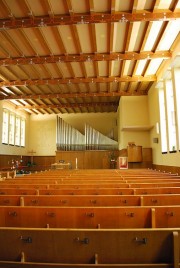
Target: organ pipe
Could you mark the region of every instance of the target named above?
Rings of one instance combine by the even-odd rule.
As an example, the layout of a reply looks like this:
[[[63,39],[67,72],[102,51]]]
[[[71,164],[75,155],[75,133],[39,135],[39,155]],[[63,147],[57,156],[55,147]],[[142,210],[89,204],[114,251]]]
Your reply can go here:
[[[71,125],[67,123],[58,116],[57,117],[57,133],[56,142],[57,150],[69,151],[80,150],[107,150],[118,149],[118,145],[117,141],[114,140],[109,138],[87,124],[85,124],[85,135],[84,135],[76,129],[71,126]]]

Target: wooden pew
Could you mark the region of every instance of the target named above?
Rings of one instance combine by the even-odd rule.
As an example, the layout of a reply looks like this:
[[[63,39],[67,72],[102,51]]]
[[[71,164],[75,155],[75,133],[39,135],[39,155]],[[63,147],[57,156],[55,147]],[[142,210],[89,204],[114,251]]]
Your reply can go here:
[[[60,207],[64,206],[64,207],[68,206],[73,207],[71,206],[79,207],[77,206],[84,207],[88,207],[93,206],[91,207],[112,206],[110,207],[117,206],[148,206],[152,207],[159,206],[171,206],[180,205],[180,195],[175,194],[171,195],[143,195],[139,196],[129,195],[35,195],[37,196],[31,195],[0,195],[0,206],[56,206]]]
[[[0,227],[15,227],[44,228],[48,226],[52,228],[104,228],[121,228],[125,229],[130,228],[152,228],[152,221],[151,208],[147,207],[40,207],[36,206],[32,207],[4,206],[0,206]]]
[[[34,189],[28,188],[30,189],[24,188],[19,189],[11,188],[4,188],[0,190],[0,195],[35,195],[39,194],[39,191]]]
[[[3,195],[138,195],[142,196],[147,195],[167,195],[180,194],[180,188],[176,187],[171,187],[149,188],[140,188],[136,189],[130,188],[110,188],[80,189],[73,188],[65,189],[59,189],[59,186],[54,186],[54,189],[49,189],[47,186],[46,189],[39,189],[39,187],[32,188],[32,186],[26,185],[26,187],[22,186],[23,187],[13,188],[2,188],[0,191],[0,196]]]
[[[0,227],[19,227],[40,228],[44,228],[48,226],[52,228],[103,228],[101,229],[110,228],[124,229],[143,228],[180,228],[180,206],[172,206],[166,207],[162,206],[150,207],[133,207],[129,206],[115,207],[55,207],[25,206],[27,207],[19,206],[0,206]]]
[[[133,189],[134,191],[134,195],[151,195],[156,194],[154,195],[161,194],[180,194],[180,188],[178,187],[161,187],[157,188],[141,188]]]
[[[76,267],[80,268],[91,267],[108,268],[113,267],[140,268],[179,268],[179,229],[175,230],[166,229],[160,230],[153,229],[139,230],[81,230],[54,229],[8,228],[0,228],[0,236],[3,241],[0,245],[0,267],[7,268],[23,267],[26,268],[42,268],[63,267],[72,268]]]
[[[32,187],[28,185],[24,188],[23,186],[18,188],[19,189],[13,188],[4,188],[0,190],[0,195],[132,195],[134,194],[134,190],[129,188],[120,188],[122,189],[116,188],[109,188],[81,189],[72,188],[66,189],[56,189],[57,188],[56,186],[54,187],[55,189],[48,189],[46,186],[47,189],[39,189],[39,187],[32,188]]]
[[[141,206],[165,206],[163,207],[167,206],[176,205],[180,205],[180,195],[178,194],[165,194],[163,195],[147,195],[141,196]]]
[[[141,204],[141,197],[139,196],[127,195],[129,196],[109,195],[62,195],[56,195],[52,196],[48,195],[34,196],[35,195],[24,196],[12,195],[8,195],[4,196],[0,196],[0,206],[59,206],[57,207],[66,206],[75,206],[86,207],[93,206],[97,207],[104,206],[140,206]]]
[[[59,188],[66,188],[72,189],[85,188],[90,188],[94,189],[101,188],[130,188],[128,184],[124,182],[125,183],[107,183],[97,184],[99,183],[94,184],[90,183],[78,184],[68,184],[70,183],[64,184],[45,184],[45,183],[40,184],[33,182],[35,183],[27,184],[3,184],[1,185],[0,183],[0,187],[1,189],[6,188],[17,188],[15,189],[22,188],[32,188],[36,189]]]
[[[178,176],[174,177],[164,176],[159,177],[159,176],[152,176],[146,177],[148,176],[142,177],[137,176],[131,177],[120,177],[122,176],[110,177],[104,176],[100,177],[92,176],[88,176],[72,177],[66,177],[58,175],[57,176],[53,176],[53,174],[49,174],[48,176],[38,177],[40,176],[17,177],[14,179],[1,181],[0,184],[8,184],[6,183],[13,184],[21,184],[25,183],[29,184],[33,183],[42,184],[40,183],[51,184],[73,183],[71,184],[79,183],[83,184],[90,183],[94,184],[99,183],[99,184],[104,183],[124,183],[122,182],[131,183],[153,183],[160,182],[158,183],[165,182],[179,182],[180,177]]]
[[[81,189],[83,188],[77,189],[57,189],[58,187],[57,185],[56,189],[38,189],[39,195],[58,195],[62,194],[81,195],[89,195],[87,194],[94,195],[148,195],[167,194],[180,194],[180,188],[176,187],[169,187],[149,188],[140,188],[136,189],[130,188],[108,188],[86,189]]]
[[[163,206],[159,207],[154,207],[152,210],[152,218],[153,216],[152,227],[155,228],[173,228],[180,227],[180,206]]]
[[[153,189],[166,187],[171,188],[180,188],[180,182],[169,182],[165,183],[166,182],[162,183],[116,183],[112,183],[92,184],[90,183],[84,184],[40,184],[36,183],[32,184],[4,184],[0,185],[0,187],[1,189],[6,188],[11,188],[18,189],[23,188],[42,189],[84,189],[89,188],[93,189],[108,188],[123,188],[121,189],[126,188],[140,189],[144,188],[148,189],[149,188]]]

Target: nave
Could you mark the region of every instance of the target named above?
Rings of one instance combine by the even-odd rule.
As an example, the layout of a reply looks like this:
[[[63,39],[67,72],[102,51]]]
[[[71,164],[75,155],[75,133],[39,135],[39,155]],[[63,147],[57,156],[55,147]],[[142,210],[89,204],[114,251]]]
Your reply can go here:
[[[70,267],[148,267],[180,267],[180,183],[178,174],[172,174],[150,169],[106,170],[67,170],[63,169],[46,171],[22,176],[1,176],[0,189],[0,267],[43,267]]]

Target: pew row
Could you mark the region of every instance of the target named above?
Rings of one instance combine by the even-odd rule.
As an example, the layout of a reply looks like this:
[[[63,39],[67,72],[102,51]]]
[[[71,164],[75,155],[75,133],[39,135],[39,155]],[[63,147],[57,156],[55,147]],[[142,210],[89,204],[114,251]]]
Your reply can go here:
[[[7,188],[17,188],[15,189],[22,188],[42,189],[65,189],[69,188],[74,189],[84,189],[89,188],[93,189],[104,188],[151,188],[170,187],[175,187],[180,188],[180,182],[172,182],[150,183],[144,183],[146,182],[138,183],[126,183],[128,182],[120,183],[100,183],[102,184],[94,183],[96,184],[91,183],[87,183],[79,184],[81,183],[73,184],[68,183],[64,184],[48,184],[43,183],[41,184],[35,183],[27,184],[29,183],[17,184],[0,184],[0,189]]]
[[[129,206],[125,207],[50,207],[28,206],[25,207],[21,206],[0,206],[0,227],[15,227],[44,228],[48,227],[55,228],[93,228],[115,228],[119,229],[148,228],[180,228],[180,206],[173,206],[165,207],[161,206],[151,207],[134,207]]]
[[[147,177],[143,177],[139,178],[138,176],[132,177],[108,177],[104,176],[100,177],[94,177],[96,176],[88,177],[86,176],[74,178],[72,177],[68,177],[48,175],[49,176],[37,177],[39,176],[27,177],[17,177],[13,179],[9,180],[1,180],[0,184],[8,184],[6,183],[13,184],[21,184],[25,183],[29,184],[33,183],[42,184],[42,183],[49,184],[58,184],[69,183],[74,184],[78,183],[85,184],[90,183],[95,184],[100,183],[98,184],[105,183],[149,183],[155,183],[160,182],[158,183],[165,182],[180,182],[180,178],[179,176],[173,177],[168,177],[164,176],[160,177],[150,177],[152,176]]]
[[[46,189],[39,189],[39,187],[38,186],[34,188],[26,186],[24,189],[24,187],[12,188],[2,188],[0,191],[0,196],[3,195],[56,195],[167,195],[180,194],[180,188],[176,187],[170,187],[148,188],[140,188],[136,189],[126,188],[103,188],[87,189],[89,188],[83,189],[72,188],[64,189],[59,189],[59,187],[58,187],[54,189],[49,189],[47,186]]]
[[[106,229],[102,230],[72,229],[50,229],[12,228],[0,228],[0,239],[4,242],[0,244],[0,267],[7,268],[21,267],[28,268],[40,267],[38,268],[64,267],[71,268],[76,267],[80,268],[91,267],[122,267],[131,268],[136,267],[147,268],[179,268],[180,258],[180,229],[146,229],[122,230]]]
[[[68,178],[84,178],[82,177],[91,178],[95,178],[93,177],[100,178],[106,178],[110,177],[115,178],[115,177],[128,178],[138,177],[141,178],[152,177],[150,178],[157,177],[167,177],[171,178],[180,176],[177,173],[175,174],[164,172],[160,172],[155,170],[143,169],[138,169],[134,170],[130,169],[126,170],[122,170],[116,169],[117,170],[107,169],[99,169],[89,170],[87,169],[83,170],[77,169],[79,170],[51,170],[29,174],[24,174],[25,177],[37,177],[41,178],[42,177],[49,177],[47,176],[53,177],[62,176]]]
[[[25,207],[21,206],[0,206],[0,227],[19,227],[40,228],[44,228],[48,227],[55,228],[118,228],[149,228],[154,227],[151,225],[156,223],[154,219],[155,215],[150,207],[50,207],[28,206]]]
[[[98,178],[95,180],[61,180],[63,179],[57,180],[46,179],[36,180],[27,180],[25,179],[20,181],[15,179],[10,182],[11,181],[1,181],[0,184],[0,188],[6,187],[11,188],[28,185],[33,187],[38,186],[42,188],[47,186],[48,184],[50,188],[54,188],[53,187],[58,185],[62,188],[72,187],[85,188],[93,188],[97,187],[108,188],[140,188],[145,187],[143,188],[160,187],[180,187],[180,181],[179,179],[157,180],[143,180],[141,181],[137,180],[131,181],[133,180],[127,181],[129,180],[105,180],[99,181]]]
[[[36,195],[38,196],[30,195],[25,195],[21,196],[17,195],[10,195],[0,196],[0,206],[56,206],[60,207],[65,206],[86,207],[93,206],[91,207],[112,206],[153,206],[169,206],[180,205],[180,195],[175,194],[171,195],[135,195],[122,195],[124,196],[118,195],[52,195]]]

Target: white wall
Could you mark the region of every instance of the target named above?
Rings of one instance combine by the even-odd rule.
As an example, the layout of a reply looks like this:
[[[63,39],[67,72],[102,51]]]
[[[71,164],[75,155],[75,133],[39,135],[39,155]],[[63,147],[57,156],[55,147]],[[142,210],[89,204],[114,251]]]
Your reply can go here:
[[[119,115],[119,123],[118,127],[119,135],[119,149],[127,148],[128,142],[133,142],[137,145],[140,145],[144,147],[150,147],[150,130],[146,131],[142,131],[122,130],[126,127],[143,127],[150,126],[149,114],[148,105],[148,96],[124,96],[120,98]]]
[[[23,112],[15,110],[15,105],[14,105],[8,102],[2,101],[0,103],[0,141],[2,141],[2,130],[3,112],[3,108],[5,108],[12,112],[17,114],[26,118],[26,125],[25,142],[25,148],[21,147],[9,145],[5,145],[0,142],[0,154],[11,155],[26,155],[28,154],[29,146],[29,115]]]
[[[38,156],[55,155],[56,149],[56,115],[32,115],[30,116],[29,141],[29,150],[32,151],[37,152],[33,155]]]

